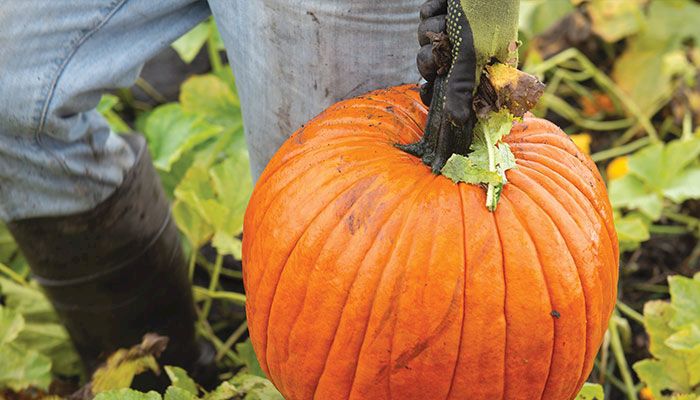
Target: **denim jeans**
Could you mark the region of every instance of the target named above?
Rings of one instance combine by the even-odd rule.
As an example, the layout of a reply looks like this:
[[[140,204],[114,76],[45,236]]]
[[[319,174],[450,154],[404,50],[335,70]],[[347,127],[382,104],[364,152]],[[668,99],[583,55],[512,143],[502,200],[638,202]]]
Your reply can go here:
[[[142,0],[0,0],[0,219],[7,221],[33,217],[69,215],[91,209],[111,194],[119,185],[134,161],[134,155],[122,139],[113,133],[95,108],[103,92],[114,88],[131,86],[146,61],[213,12],[226,46],[238,86],[254,178],[258,176],[274,152],[292,132],[332,103],[376,88],[420,80],[414,61],[418,49],[415,37],[421,0]]]

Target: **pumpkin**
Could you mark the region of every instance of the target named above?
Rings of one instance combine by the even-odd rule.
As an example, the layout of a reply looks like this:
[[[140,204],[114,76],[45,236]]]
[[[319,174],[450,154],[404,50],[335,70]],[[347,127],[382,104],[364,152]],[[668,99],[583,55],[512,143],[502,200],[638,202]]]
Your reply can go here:
[[[517,168],[507,171],[508,182],[495,212],[485,209],[485,189],[433,174],[428,166],[394,145],[414,142],[421,137],[427,113],[414,86],[402,86],[374,92],[335,104],[291,136],[272,159],[256,185],[244,219],[243,259],[250,337],[263,370],[288,400],[399,399],[573,399],[590,373],[616,299],[618,244],[605,187],[594,163],[553,123],[527,116],[505,138],[517,159]]]

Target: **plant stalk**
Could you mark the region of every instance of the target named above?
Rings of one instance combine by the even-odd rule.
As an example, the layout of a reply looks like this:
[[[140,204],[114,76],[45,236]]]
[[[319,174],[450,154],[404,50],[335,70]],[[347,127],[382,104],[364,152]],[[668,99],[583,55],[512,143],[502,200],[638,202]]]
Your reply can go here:
[[[495,61],[517,67],[517,45],[519,0],[448,0],[447,17],[447,35],[451,48],[450,68],[444,68],[447,72],[437,77],[434,83],[434,91],[424,135],[419,142],[397,146],[407,152],[421,158],[424,163],[430,166],[433,172],[438,174],[452,154],[468,155],[476,119],[473,100],[485,69],[488,64]],[[434,41],[434,52],[444,47],[439,46],[438,41]]]

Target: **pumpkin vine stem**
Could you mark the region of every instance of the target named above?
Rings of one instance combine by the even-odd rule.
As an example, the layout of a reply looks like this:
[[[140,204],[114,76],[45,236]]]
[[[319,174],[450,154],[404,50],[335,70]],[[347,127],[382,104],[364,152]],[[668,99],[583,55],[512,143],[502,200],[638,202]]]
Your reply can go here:
[[[490,81],[485,68],[490,64],[504,64],[511,67],[517,67],[517,41],[519,0],[447,0],[447,35],[437,33],[431,37],[434,57],[438,66],[438,74],[433,84],[433,94],[424,135],[418,142],[397,146],[408,153],[418,157],[438,175],[447,161],[454,154],[467,155],[473,140],[475,126],[478,120],[485,118],[490,111],[497,111],[501,106],[512,110],[505,97],[518,97],[500,94],[502,88]],[[523,73],[511,73],[507,80],[510,88],[522,81]],[[528,79],[529,84],[537,79]]]

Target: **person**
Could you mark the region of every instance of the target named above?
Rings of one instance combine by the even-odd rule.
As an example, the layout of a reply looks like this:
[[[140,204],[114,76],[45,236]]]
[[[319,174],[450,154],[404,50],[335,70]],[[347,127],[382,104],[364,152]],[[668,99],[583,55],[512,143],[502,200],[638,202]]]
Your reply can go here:
[[[382,1],[372,0],[180,0],[158,1],[116,0],[3,0],[0,6],[0,218],[6,223],[28,261],[34,277],[53,302],[88,370],[94,369],[112,350],[138,343],[145,332],[156,332],[171,338],[162,362],[183,366],[195,374],[211,366],[212,353],[195,342],[193,302],[177,231],[142,137],[114,134],[95,108],[102,94],[115,88],[132,86],[145,62],[212,13],[217,22],[237,81],[253,175],[256,179],[274,152],[291,133],[330,104],[378,88],[417,81],[415,37],[421,0]],[[432,0],[433,13],[444,9],[445,0]],[[431,76],[430,65],[421,71]],[[444,25],[444,16],[433,28]]]

